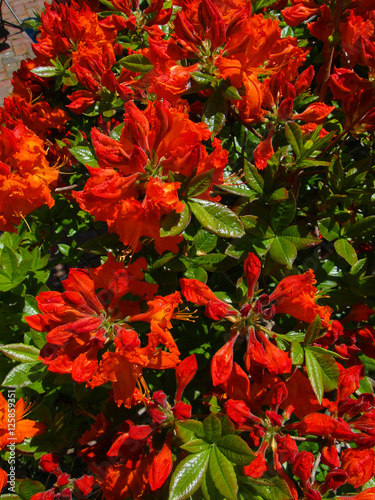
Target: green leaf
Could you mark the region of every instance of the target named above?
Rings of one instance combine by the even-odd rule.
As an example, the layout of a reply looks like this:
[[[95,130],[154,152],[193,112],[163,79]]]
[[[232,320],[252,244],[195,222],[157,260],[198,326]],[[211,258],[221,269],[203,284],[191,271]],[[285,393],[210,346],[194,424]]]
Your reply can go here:
[[[225,184],[220,184],[220,189],[226,192],[228,192],[242,197],[254,199],[254,191],[245,183],[243,179],[233,175],[231,176],[224,174]]]
[[[61,243],[59,243],[58,246],[58,248],[60,252],[63,256],[68,256],[71,248],[70,245]]]
[[[298,250],[303,250],[319,244],[321,240],[314,235],[305,227],[294,225],[292,226],[290,226],[283,231],[280,236],[284,239],[286,239],[293,243]]]
[[[185,443],[191,441],[196,438],[204,438],[205,436],[203,427],[203,423],[197,420],[189,419],[191,420],[186,420],[181,422],[177,422],[175,425],[176,432],[179,438]]]
[[[255,13],[262,9],[271,5],[275,3],[274,0],[255,0],[257,1],[252,0],[253,12]]]
[[[338,359],[345,359],[344,357],[337,353],[333,351],[326,351],[328,350],[322,347],[309,345],[308,348],[310,351],[315,353],[327,355],[325,354],[329,353],[329,356]]]
[[[199,453],[190,455],[181,461],[177,466],[171,480],[169,492],[169,500],[184,500],[190,497],[199,487],[206,472],[210,455],[210,448]]]
[[[358,261],[358,258],[354,248],[353,247],[346,239],[342,238],[338,239],[334,242],[334,247],[338,255],[339,255],[344,258],[347,263],[352,266]]]
[[[314,353],[313,353],[307,348],[305,348],[305,359],[307,372],[311,385],[316,396],[320,404],[322,401],[324,391],[323,374],[318,361]]]
[[[285,187],[281,187],[272,192],[270,196],[268,201],[273,204],[276,203],[278,203],[285,200],[289,198],[289,195],[287,190]]]
[[[71,154],[82,164],[86,166],[86,165],[92,167],[98,167],[98,163],[96,158],[94,154],[91,149],[87,146],[75,146],[70,149]]]
[[[44,363],[27,362],[18,365],[11,369],[7,375],[2,383],[6,387],[23,387],[28,386],[41,379],[41,371],[44,371],[45,367]]]
[[[228,415],[224,415],[221,419],[222,429],[222,436],[234,434],[235,432],[235,427],[231,421],[227,416]]]
[[[187,196],[190,197],[198,196],[207,190],[210,186],[212,182],[214,171],[213,169],[206,172],[196,175],[189,183],[187,187]]]
[[[227,500],[237,500],[237,495],[238,487],[236,475],[232,464],[220,451],[216,446],[212,446],[209,462],[209,470],[216,487]]]
[[[200,84],[204,84],[205,85],[210,86],[211,84],[215,79],[215,78],[208,74],[207,74],[197,71],[193,72],[190,73],[190,74],[195,81]]]
[[[240,217],[243,224],[245,231],[249,234],[255,237],[262,239],[263,241],[269,239],[274,238],[275,234],[271,227],[262,219],[258,217],[250,215]]]
[[[38,481],[32,481],[31,479],[27,478],[22,480],[19,484],[17,488],[17,492],[19,496],[22,500],[30,500],[30,499],[34,494],[45,491],[45,488],[43,484]]]
[[[264,180],[255,166],[254,166],[245,159],[244,162],[244,176],[247,183],[250,188],[256,193],[261,195],[263,193],[264,185]]]
[[[286,239],[282,237],[277,237],[273,239],[269,249],[269,255],[274,261],[278,263],[286,266],[292,268],[293,263],[297,255],[297,250],[294,244]]]
[[[0,271],[0,291],[8,291],[14,289],[22,280],[17,283],[15,283],[9,275],[7,275],[5,271],[1,270]]]
[[[361,237],[372,236],[375,231],[375,214],[364,218],[356,222],[350,227],[346,233],[346,236],[350,238],[357,237]]]
[[[340,373],[337,364],[333,357],[329,355],[329,350],[325,354],[314,351],[312,351],[308,348],[306,349],[313,354],[319,365],[322,374],[323,386],[325,391],[331,391],[338,388],[338,383],[339,375]]]
[[[153,64],[142,54],[131,54],[119,60],[118,63],[119,64],[126,69],[133,72],[146,73],[150,71],[154,68]]]
[[[289,193],[289,198],[280,202],[272,207],[270,217],[271,226],[277,235],[282,231],[288,227],[293,220],[295,215],[296,209],[296,204],[295,199],[292,193]]]
[[[180,448],[190,453],[198,453],[203,451],[209,448],[210,444],[206,441],[201,439],[195,439],[193,440],[188,442],[180,446]]]
[[[207,272],[201,267],[190,267],[185,271],[184,276],[185,278],[192,279],[198,279],[196,280],[203,282],[201,283],[206,283],[208,278]]]
[[[194,264],[203,268],[208,271],[214,272],[217,271],[221,264],[224,260],[228,260],[228,256],[224,254],[216,253],[211,253],[207,255],[198,256],[193,259]]]
[[[337,221],[333,218],[326,218],[318,221],[318,227],[321,234],[326,240],[331,241],[336,240],[340,235],[340,227]]]
[[[241,478],[244,483],[251,484],[253,492],[251,492],[249,496],[245,497],[248,500],[288,500],[293,498],[290,492],[288,485],[284,479],[277,475],[269,479],[262,481],[250,478],[251,477]]]
[[[0,262],[0,266],[6,275],[13,279],[17,272],[18,266],[18,260],[16,252],[8,246],[5,245],[2,250],[1,255]]]
[[[217,247],[218,237],[214,234],[202,228],[198,230],[198,231],[194,237],[194,245],[197,251],[197,255],[203,255],[208,253]]]
[[[53,66],[40,66],[29,71],[32,71],[30,72],[42,78],[47,78],[57,76],[60,72],[61,74],[61,70]]]
[[[205,438],[211,443],[214,443],[220,438],[221,434],[221,423],[218,417],[217,418],[214,414],[210,414],[203,422],[203,426],[205,434]]]
[[[215,135],[221,130],[225,123],[226,119],[226,115],[228,111],[228,105],[226,100],[223,96],[220,91],[214,91],[206,101],[204,105],[203,112],[202,120],[207,126],[210,131]]]
[[[203,495],[204,500],[225,500],[216,487],[215,483],[211,475],[209,467],[208,467],[202,481],[201,486],[201,491]]]
[[[235,213],[225,206],[214,202],[194,198],[189,200],[189,205],[196,218],[202,225],[202,226],[211,231],[219,236],[226,237],[237,238],[243,235],[244,233],[243,227],[241,221]]]
[[[176,236],[182,233],[185,228],[186,228],[190,221],[190,211],[188,205],[185,205],[183,212],[177,213],[173,211],[163,217],[161,221],[160,234],[161,237]]]
[[[238,92],[237,88],[233,86],[229,86],[224,90],[222,90],[222,92],[224,96],[227,100],[242,100],[242,98]]]
[[[39,349],[30,345],[26,345],[21,343],[17,344],[12,344],[4,345],[0,346],[0,351],[5,355],[10,358],[18,361],[22,363],[29,363],[38,362]]]
[[[291,145],[294,152],[298,158],[301,154],[304,148],[303,145],[302,132],[300,126],[294,122],[288,122],[285,127],[285,133],[287,141]]]
[[[321,320],[318,314],[317,314],[315,318],[308,328],[304,339],[304,345],[308,345],[314,342],[320,335],[319,336],[321,329]]]
[[[293,340],[291,344],[291,356],[293,364],[297,365],[301,365],[303,363],[304,359],[304,351],[300,343],[296,340]]]
[[[244,440],[238,436],[229,434],[222,437],[215,443],[216,445],[223,454],[227,458],[232,462],[240,466],[245,466],[250,464],[255,457],[254,453],[251,450]]]

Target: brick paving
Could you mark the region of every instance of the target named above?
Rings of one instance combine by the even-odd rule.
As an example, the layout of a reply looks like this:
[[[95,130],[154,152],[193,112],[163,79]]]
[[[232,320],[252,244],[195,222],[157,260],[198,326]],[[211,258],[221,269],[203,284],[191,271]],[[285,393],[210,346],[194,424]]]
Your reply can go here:
[[[5,42],[0,38],[0,105],[2,105],[4,97],[8,96],[12,90],[11,80],[13,72],[17,70],[22,60],[34,56],[31,46],[32,42],[30,38],[25,32],[17,33],[17,30],[11,27],[7,27],[8,31],[13,36],[9,36]],[[44,0],[6,0],[22,23],[24,19],[35,17],[35,13],[40,13],[44,5]],[[2,10],[3,19],[14,24],[18,24],[16,20],[6,5],[3,3]]]

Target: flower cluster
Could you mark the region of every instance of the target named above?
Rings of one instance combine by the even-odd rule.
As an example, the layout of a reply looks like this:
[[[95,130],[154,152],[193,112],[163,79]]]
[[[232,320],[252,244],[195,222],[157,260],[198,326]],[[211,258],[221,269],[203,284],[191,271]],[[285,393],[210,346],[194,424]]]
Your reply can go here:
[[[375,349],[374,207],[375,15],[372,1],[312,0],[247,1],[199,0],[148,1],[128,0],[72,0],[45,4],[33,50],[36,57],[23,61],[13,76],[13,92],[0,108],[0,314],[3,327],[0,339],[2,387],[14,390],[15,434],[13,440],[18,471],[24,471],[7,492],[7,469],[0,469],[1,491],[33,500],[101,498],[105,499],[234,500],[248,498],[287,500],[372,500],[375,495],[375,397],[373,389]],[[0,450],[6,464],[9,405],[0,393]]]

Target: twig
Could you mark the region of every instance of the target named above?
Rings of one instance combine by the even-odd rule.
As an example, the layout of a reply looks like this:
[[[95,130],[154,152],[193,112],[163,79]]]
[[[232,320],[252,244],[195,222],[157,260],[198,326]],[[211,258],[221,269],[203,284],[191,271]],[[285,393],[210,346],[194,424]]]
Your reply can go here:
[[[316,458],[311,474],[311,483],[313,484],[315,480],[315,475],[316,477],[317,470],[319,466],[321,457],[321,452],[319,451]]]
[[[59,192],[68,191],[76,188],[79,187],[79,184],[73,184],[68,186],[57,188],[53,191],[55,192]]]

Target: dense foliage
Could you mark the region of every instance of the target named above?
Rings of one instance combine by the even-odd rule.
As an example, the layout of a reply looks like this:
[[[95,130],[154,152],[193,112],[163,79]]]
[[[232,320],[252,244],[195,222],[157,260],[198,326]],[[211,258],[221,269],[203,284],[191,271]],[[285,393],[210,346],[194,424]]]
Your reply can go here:
[[[48,4],[41,15],[34,59],[24,60],[13,78],[14,90],[0,109],[0,317],[1,321],[0,482],[4,498],[27,500],[71,499],[267,500],[308,499],[371,500],[375,498],[375,369],[374,252],[375,13],[372,0],[167,0],[80,0]]]

